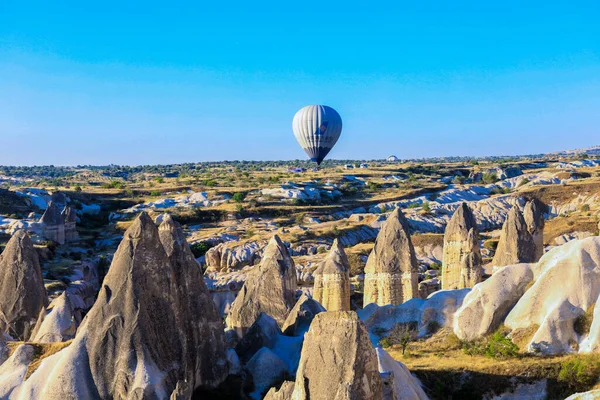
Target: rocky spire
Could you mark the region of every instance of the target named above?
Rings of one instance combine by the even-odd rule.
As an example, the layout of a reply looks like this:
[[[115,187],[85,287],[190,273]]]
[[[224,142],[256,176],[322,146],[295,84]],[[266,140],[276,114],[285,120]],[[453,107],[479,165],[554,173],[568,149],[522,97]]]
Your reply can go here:
[[[523,214],[529,233],[532,235],[535,246],[535,257],[534,261],[538,261],[544,254],[543,234],[545,224],[544,213],[546,207],[541,201],[534,199],[526,203]]]
[[[74,241],[78,239],[78,233],[76,227],[76,223],[77,217],[76,213],[74,209],[68,206],[66,206],[61,213],[62,217],[63,217],[64,223],[65,241],[68,242]]]
[[[495,266],[503,266],[521,263],[530,263],[536,261],[535,252],[536,251],[533,237],[529,231],[522,213],[515,205],[508,213],[507,218],[503,226],[497,248],[492,263]]]
[[[65,240],[65,223],[60,210],[54,202],[50,201],[47,208],[39,221],[42,226],[42,235],[47,239],[51,240],[60,244],[64,244]]]
[[[39,389],[42,393],[52,393],[55,398],[174,398],[190,398],[193,390],[198,386],[219,384],[226,374],[226,359],[223,351],[223,329],[215,329],[216,324],[211,319],[214,312],[197,292],[202,286],[201,275],[193,270],[199,267],[186,262],[188,258],[179,229],[171,223],[162,226],[161,235],[149,216],[143,212],[127,230],[116,252],[96,302],[80,327],[72,344],[62,352],[47,380]]]
[[[327,311],[350,311],[350,300],[349,263],[343,248],[336,238],[325,260],[317,269],[314,274],[314,299],[322,305]]]
[[[442,283],[442,289],[455,289],[470,288],[481,281],[482,274],[481,269],[482,260],[480,252],[479,241],[479,233],[475,217],[466,203],[462,203],[457,209],[452,217],[445,230],[443,250]]]
[[[272,317],[282,326],[287,316],[296,303],[295,294],[297,287],[297,278],[294,263],[282,241],[275,235],[266,246],[261,263],[250,272],[243,286],[232,305],[227,320],[227,326],[236,330],[240,338],[254,322],[262,311]]]
[[[320,313],[314,319],[305,337],[303,345],[292,398],[300,400],[309,399],[353,399],[357,400],[382,399],[382,383],[378,368],[378,359],[366,328],[355,312],[348,312],[340,311]]]
[[[182,328],[181,335],[186,370],[195,374],[195,386],[214,386],[224,379],[227,372],[223,363],[214,362],[226,358],[226,352],[222,319],[212,299],[204,281],[201,267],[196,261],[183,232],[178,224],[167,213],[159,227],[159,237],[173,268],[173,278],[178,291],[177,295],[178,325]]]
[[[377,236],[373,250],[369,256],[365,268],[364,305],[371,303],[382,305],[390,304],[398,305],[409,299],[416,297],[418,293],[417,262],[414,249],[411,241],[408,224],[402,212],[398,208],[393,211],[384,224]]]
[[[7,333],[16,340],[28,340],[33,330],[38,318],[42,313],[47,303],[46,292],[37,253],[30,238],[24,230],[18,230],[9,241],[6,247],[0,256],[0,331]]]

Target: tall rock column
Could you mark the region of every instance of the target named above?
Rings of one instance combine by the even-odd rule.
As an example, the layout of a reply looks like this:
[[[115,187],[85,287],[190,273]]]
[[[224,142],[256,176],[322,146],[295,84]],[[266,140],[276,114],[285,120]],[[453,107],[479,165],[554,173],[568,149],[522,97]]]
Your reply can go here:
[[[75,210],[68,206],[63,209],[61,213],[64,221],[64,233],[66,242],[70,242],[74,241],[78,239],[78,233],[76,228],[76,224],[77,216]]]
[[[226,321],[229,328],[234,328],[241,338],[262,312],[274,318],[281,328],[289,313],[296,303],[295,293],[297,289],[297,278],[294,263],[289,254],[286,247],[276,234],[270,241],[264,251],[261,263],[250,272],[243,286],[232,305]]]
[[[42,226],[42,233],[44,237],[60,244],[65,244],[65,222],[60,210],[54,202],[50,201],[47,208],[39,221]]]
[[[481,267],[482,263],[479,244],[479,233],[475,217],[466,203],[462,203],[455,212],[447,226],[445,231],[443,249],[442,282],[442,289],[455,289],[470,288],[481,281],[482,273]]]
[[[313,320],[304,340],[292,398],[302,400],[350,399],[359,400],[382,399],[382,382],[378,367],[377,355],[369,337],[369,333],[363,323],[354,312],[340,312],[319,313]]]
[[[522,213],[516,205],[508,213],[507,218],[503,226],[497,248],[492,263],[495,266],[503,266],[521,263],[531,263],[536,261],[536,249],[533,237],[529,231]]]
[[[364,306],[370,303],[398,305],[410,299],[418,296],[417,260],[410,236],[408,224],[402,212],[398,208],[393,211],[384,224],[377,236],[373,250],[369,256],[365,268],[364,293]]]
[[[322,305],[327,311],[350,311],[350,296],[349,263],[343,248],[336,238],[325,260],[317,269],[314,274],[314,299]]]
[[[28,340],[40,315],[47,303],[47,297],[37,253],[30,238],[24,230],[18,230],[9,241],[6,247],[0,256],[0,332],[5,332],[18,341]]]
[[[543,256],[544,252],[543,234],[545,225],[544,213],[545,205],[540,201],[536,199],[533,199],[526,204],[523,214],[529,232],[532,235],[535,247],[535,257],[534,261],[538,261]]]

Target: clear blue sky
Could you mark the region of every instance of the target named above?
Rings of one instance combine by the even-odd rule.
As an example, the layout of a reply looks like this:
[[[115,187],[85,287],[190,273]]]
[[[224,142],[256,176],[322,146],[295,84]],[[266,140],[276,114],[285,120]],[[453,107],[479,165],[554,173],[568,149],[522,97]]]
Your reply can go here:
[[[213,160],[306,158],[292,134],[291,121],[296,110],[307,104],[327,104],[337,109],[345,122],[342,136],[330,158],[383,158],[392,153],[400,157],[524,154],[600,145],[600,2],[513,1],[497,2],[484,1],[338,2],[201,2],[184,6],[165,1],[73,3],[0,1],[0,165],[149,164]]]

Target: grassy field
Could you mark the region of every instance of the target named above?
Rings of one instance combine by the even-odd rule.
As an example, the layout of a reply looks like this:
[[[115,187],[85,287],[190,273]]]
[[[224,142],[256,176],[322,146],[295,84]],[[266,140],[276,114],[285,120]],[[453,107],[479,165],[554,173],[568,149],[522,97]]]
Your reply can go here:
[[[481,399],[485,395],[494,394],[498,395],[517,384],[530,384],[544,379],[548,380],[548,399],[563,399],[573,393],[590,390],[596,385],[597,378],[600,373],[600,355],[565,355],[545,357],[530,355],[520,352],[514,356],[496,357],[487,355],[473,354],[465,350],[466,345],[459,340],[445,327],[428,339],[411,342],[403,355],[399,345],[386,349],[395,359],[405,364],[421,381],[428,395],[433,399]]]

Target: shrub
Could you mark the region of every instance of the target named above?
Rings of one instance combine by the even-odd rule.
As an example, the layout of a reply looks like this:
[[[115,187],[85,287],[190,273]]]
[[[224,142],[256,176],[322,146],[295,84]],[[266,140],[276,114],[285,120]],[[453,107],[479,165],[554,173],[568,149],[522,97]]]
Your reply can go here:
[[[107,188],[122,189],[124,186],[125,185],[121,182],[117,180],[113,180],[109,182],[102,185],[104,186],[102,187]]]
[[[595,384],[600,374],[600,360],[598,360],[597,356],[589,356],[585,357],[581,356],[565,361],[562,365],[558,377],[558,381],[567,383],[574,391],[584,391],[586,390]]]
[[[512,358],[518,356],[518,346],[512,342],[512,340],[499,331],[497,331],[489,338],[485,354],[491,358]]]
[[[496,174],[494,173],[484,173],[482,176],[482,181],[487,184],[491,184],[497,182],[498,180],[498,178]]]
[[[488,357],[498,359],[513,358],[518,356],[518,346],[509,338],[505,335],[501,328],[493,334],[481,339],[469,342],[462,342],[462,348],[464,353],[472,356],[477,355],[484,355]]]
[[[205,242],[197,242],[189,246],[195,258],[198,258],[206,254],[207,251],[212,247],[209,243]]]
[[[160,196],[160,192],[156,190],[154,190],[150,192],[150,196],[156,197]]]
[[[237,192],[232,196],[232,200],[236,202],[237,203],[241,203],[244,201],[246,194],[242,192]]]
[[[405,351],[409,343],[415,339],[417,334],[417,328],[416,324],[412,323],[397,323],[391,330],[388,336],[379,342],[382,348],[389,347],[392,345],[397,345],[401,346],[403,356],[405,353]]]
[[[300,213],[295,216],[295,222],[297,225],[301,225],[304,221],[306,213]]]
[[[75,188],[75,192],[82,192],[82,190],[81,186],[77,185]]]
[[[581,212],[589,212],[590,210],[590,205],[588,204],[583,204],[581,207]]]
[[[464,184],[466,180],[467,179],[463,176],[458,175],[453,179],[453,183],[458,184]]]
[[[431,210],[429,202],[424,202],[422,205],[422,210],[427,213],[429,213]]]
[[[415,202],[414,203],[410,203],[407,207],[407,208],[412,209],[417,208],[421,206],[419,203]]]
[[[429,268],[433,270],[438,270],[438,271],[442,269],[442,263],[435,262],[431,264],[430,264]]]
[[[586,311],[586,312],[580,315],[575,319],[573,328],[578,335],[585,335],[589,333],[592,323],[595,304],[592,304]]]
[[[525,185],[531,181],[528,180],[530,179],[525,178],[521,179],[518,185],[520,187]]]

